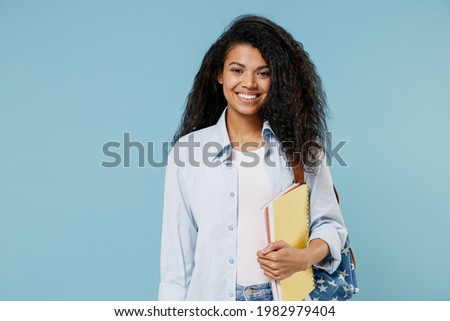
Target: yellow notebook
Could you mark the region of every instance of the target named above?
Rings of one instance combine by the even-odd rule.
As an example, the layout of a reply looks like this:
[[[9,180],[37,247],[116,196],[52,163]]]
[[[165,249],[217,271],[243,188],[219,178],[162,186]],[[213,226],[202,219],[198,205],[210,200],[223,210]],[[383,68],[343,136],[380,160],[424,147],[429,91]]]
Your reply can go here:
[[[309,238],[309,195],[308,197],[309,186],[306,184],[301,185],[297,183],[293,185],[263,208],[266,225],[267,237],[269,242],[282,240],[289,244],[295,248],[306,248]],[[281,281],[272,281],[272,287],[274,300],[292,301],[303,300],[315,287],[312,268],[311,266],[305,271],[295,273],[290,277]]]

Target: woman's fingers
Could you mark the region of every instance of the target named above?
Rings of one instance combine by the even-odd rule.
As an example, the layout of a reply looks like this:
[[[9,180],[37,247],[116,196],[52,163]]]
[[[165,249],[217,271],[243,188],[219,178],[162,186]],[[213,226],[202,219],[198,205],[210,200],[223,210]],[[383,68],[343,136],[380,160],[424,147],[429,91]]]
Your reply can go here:
[[[262,254],[267,254],[273,251],[276,251],[289,245],[286,242],[282,241],[276,241],[269,243],[262,251],[261,249]]]

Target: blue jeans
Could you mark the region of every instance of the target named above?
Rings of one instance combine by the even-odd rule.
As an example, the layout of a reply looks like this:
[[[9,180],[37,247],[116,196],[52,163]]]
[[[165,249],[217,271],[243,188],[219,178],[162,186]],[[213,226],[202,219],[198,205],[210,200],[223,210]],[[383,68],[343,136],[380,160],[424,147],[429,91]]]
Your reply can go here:
[[[265,283],[263,284],[252,285],[246,286],[242,286],[238,284],[236,286],[236,301],[273,301],[273,296],[271,288],[270,283]]]

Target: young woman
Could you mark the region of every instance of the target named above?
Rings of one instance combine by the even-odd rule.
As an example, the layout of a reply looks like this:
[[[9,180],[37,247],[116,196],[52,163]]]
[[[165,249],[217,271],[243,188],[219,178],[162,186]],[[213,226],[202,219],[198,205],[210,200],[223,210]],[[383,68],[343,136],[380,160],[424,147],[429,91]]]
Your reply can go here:
[[[159,294],[160,300],[272,300],[271,279],[281,280],[312,265],[332,273],[339,265],[347,231],[334,192],[330,173],[324,161],[323,143],[326,130],[326,103],[319,76],[303,47],[284,29],[267,19],[257,16],[242,16],[232,23],[206,53],[189,96],[181,124],[174,138],[176,143],[169,155],[166,173],[161,255],[161,280]],[[296,249],[281,240],[267,244],[260,208],[294,182],[294,176],[291,161],[303,165],[306,183],[310,185],[310,239],[307,249]]]

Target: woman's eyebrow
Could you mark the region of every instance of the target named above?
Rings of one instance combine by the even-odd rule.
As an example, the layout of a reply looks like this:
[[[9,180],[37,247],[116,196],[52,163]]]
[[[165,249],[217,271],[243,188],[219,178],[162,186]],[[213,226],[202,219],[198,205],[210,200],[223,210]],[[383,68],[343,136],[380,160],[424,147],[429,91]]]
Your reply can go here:
[[[244,64],[237,62],[231,62],[229,65],[229,66],[233,64],[235,64],[243,68],[247,68],[246,67]],[[265,65],[261,66],[260,66],[256,68],[256,70],[267,69],[265,68],[269,69],[269,66]]]

